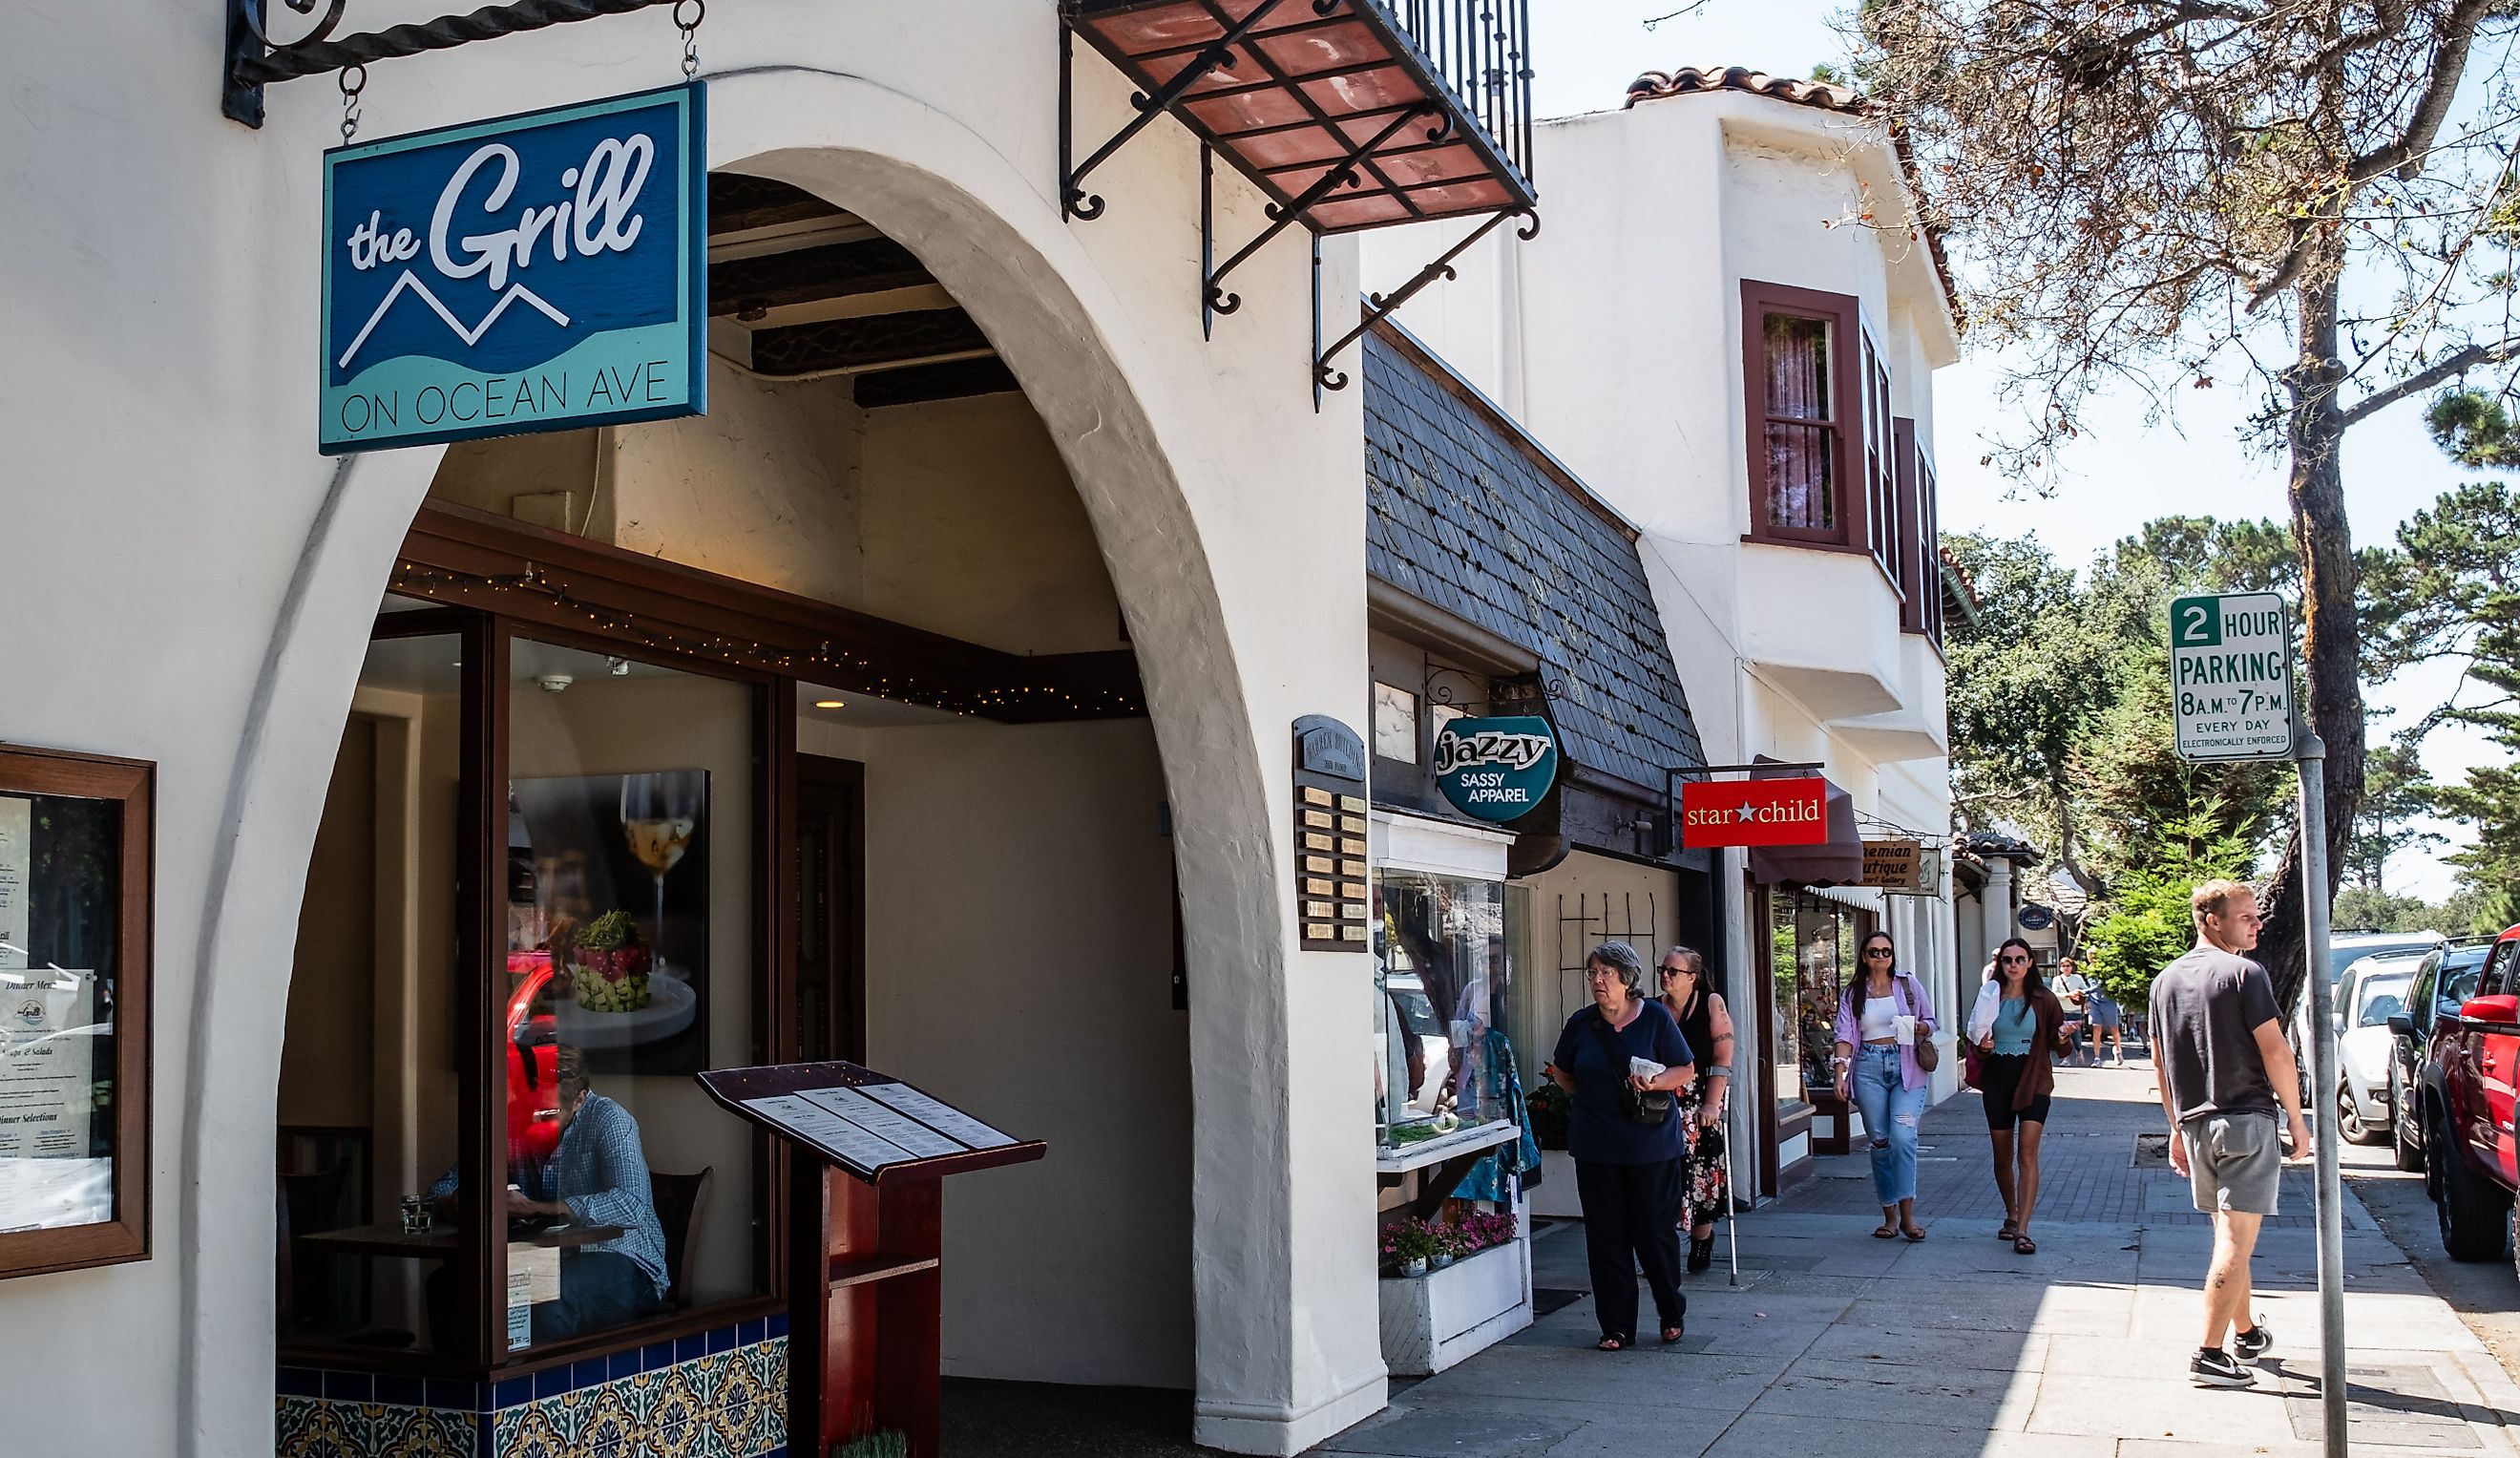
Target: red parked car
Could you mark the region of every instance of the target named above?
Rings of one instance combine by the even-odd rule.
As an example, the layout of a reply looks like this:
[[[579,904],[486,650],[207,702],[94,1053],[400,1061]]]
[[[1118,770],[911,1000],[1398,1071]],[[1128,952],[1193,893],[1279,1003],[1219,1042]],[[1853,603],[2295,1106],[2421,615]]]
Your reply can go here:
[[[2407,1130],[2418,1136],[2427,1190],[2436,1203],[2444,1244],[2454,1260],[2479,1261],[2500,1258],[2511,1246],[2516,1191],[2520,1191],[2520,1148],[2515,1148],[2514,1081],[2520,1081],[2520,925],[2496,937],[2477,975],[2472,993],[2446,979],[2438,988],[2419,979],[2406,1015],[2389,1020],[2392,1032],[2419,1047],[2407,1105],[2399,1111]]]

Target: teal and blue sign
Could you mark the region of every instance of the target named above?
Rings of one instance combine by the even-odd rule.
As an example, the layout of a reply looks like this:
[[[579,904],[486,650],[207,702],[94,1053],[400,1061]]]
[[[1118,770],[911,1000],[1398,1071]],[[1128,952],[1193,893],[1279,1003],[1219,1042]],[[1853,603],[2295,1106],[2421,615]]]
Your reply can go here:
[[[1437,732],[1432,765],[1442,792],[1454,806],[1471,817],[1498,823],[1510,822],[1532,811],[1552,788],[1560,756],[1551,722],[1539,716],[1512,716],[1478,719],[1451,719]]]
[[[706,173],[703,85],[696,83],[332,150],[325,155],[321,450],[326,454],[705,413]]]

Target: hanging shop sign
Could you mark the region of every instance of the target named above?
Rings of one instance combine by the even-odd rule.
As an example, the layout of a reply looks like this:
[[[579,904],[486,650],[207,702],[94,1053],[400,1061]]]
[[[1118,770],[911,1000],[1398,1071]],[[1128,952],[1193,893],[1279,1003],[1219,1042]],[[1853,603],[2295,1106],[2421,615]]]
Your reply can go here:
[[[1685,848],[1822,844],[1827,839],[1824,778],[1817,775],[1736,782],[1692,781],[1682,785],[1683,844]]]
[[[1293,721],[1294,843],[1297,848],[1299,946],[1308,950],[1370,952],[1372,948],[1366,748],[1361,737],[1345,723],[1323,715],[1308,715]]]
[[[325,155],[320,450],[329,454],[705,413],[706,180],[703,87],[697,83],[332,150]]]
[[[2056,924],[2056,916],[2051,908],[2036,903],[2024,903],[2015,914],[2016,925],[2026,932],[2042,932],[2051,929]]]
[[[1464,814],[1495,823],[1512,822],[1534,810],[1552,787],[1560,758],[1552,727],[1545,717],[1526,715],[1447,721],[1435,736],[1432,767],[1446,799]]]
[[[1921,842],[1912,839],[1868,840],[1863,843],[1863,873],[1860,886],[1881,889],[1912,892],[1921,888],[1924,877],[1924,854]]]

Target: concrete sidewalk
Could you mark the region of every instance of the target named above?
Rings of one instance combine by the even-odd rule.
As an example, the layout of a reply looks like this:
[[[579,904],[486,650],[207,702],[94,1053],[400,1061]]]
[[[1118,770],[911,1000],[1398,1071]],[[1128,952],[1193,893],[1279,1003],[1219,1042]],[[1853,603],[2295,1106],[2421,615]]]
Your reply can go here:
[[[2126,1070],[2063,1070],[2047,1142],[2036,1256],[2018,1256],[1993,1237],[2002,1215],[1977,1096],[1966,1093],[1926,1116],[1918,1214],[1931,1236],[1921,1244],[1870,1239],[1877,1216],[1865,1157],[1822,1161],[1820,1175],[1739,1222],[1740,1286],[1729,1286],[1719,1239],[1717,1268],[1689,1281],[1688,1336],[1677,1347],[1599,1353],[1578,1225],[1552,1225],[1535,1244],[1537,1285],[1569,1300],[1523,1334],[1441,1375],[1395,1391],[1393,1406],[1314,1452],[1390,1458],[1699,1458],[1894,1451],[2067,1458],[2214,1458],[2316,1453],[2320,1434],[2315,1244],[2308,1175],[2287,1174],[2282,1218],[2267,1230],[2256,1261],[2261,1312],[2277,1338],[2254,1390],[2200,1390],[2187,1383],[2211,1229],[2188,1206],[2186,1188],[2137,1136],[2163,1130],[2148,1065]],[[2349,1193],[2346,1243],[2353,1444],[2358,1452],[2520,1455],[2506,1425],[2520,1426],[2520,1390]]]

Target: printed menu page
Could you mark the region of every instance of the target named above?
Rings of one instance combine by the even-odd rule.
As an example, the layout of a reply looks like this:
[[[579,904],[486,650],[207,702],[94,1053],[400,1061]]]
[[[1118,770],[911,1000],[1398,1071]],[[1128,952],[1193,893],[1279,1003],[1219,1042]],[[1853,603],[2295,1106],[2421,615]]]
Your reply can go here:
[[[908,1085],[897,1083],[869,1084],[859,1091],[975,1150],[1002,1147],[1018,1142],[1013,1138]]]
[[[851,1163],[870,1170],[917,1158],[916,1154],[829,1110],[798,1096],[786,1095],[745,1100],[744,1104],[773,1122],[842,1157]]]
[[[835,1115],[862,1127],[880,1138],[923,1158],[965,1153],[965,1146],[892,1109],[872,1100],[854,1088],[826,1088],[803,1091],[802,1096]]]

